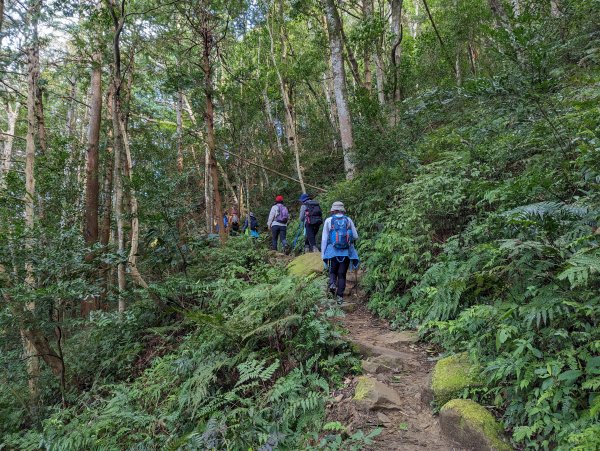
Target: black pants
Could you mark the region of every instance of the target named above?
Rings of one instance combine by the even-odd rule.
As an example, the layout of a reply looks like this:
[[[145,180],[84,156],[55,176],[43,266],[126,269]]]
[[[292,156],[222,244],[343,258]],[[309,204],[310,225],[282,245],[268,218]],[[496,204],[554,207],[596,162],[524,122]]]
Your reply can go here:
[[[286,234],[287,230],[287,226],[275,225],[271,227],[272,240],[271,245],[271,249],[277,250],[278,238],[281,242],[282,248],[285,251],[287,247]]]
[[[321,224],[305,224],[305,231],[306,235],[305,242],[305,246],[309,246],[309,249],[311,252],[319,249],[318,248],[316,243],[316,239]]]
[[[329,260],[330,264],[329,275],[330,286],[336,286],[336,295],[339,297],[343,297],[345,291],[346,285],[346,277],[350,264],[350,260],[348,257],[344,257],[340,262],[338,258],[334,257]]]

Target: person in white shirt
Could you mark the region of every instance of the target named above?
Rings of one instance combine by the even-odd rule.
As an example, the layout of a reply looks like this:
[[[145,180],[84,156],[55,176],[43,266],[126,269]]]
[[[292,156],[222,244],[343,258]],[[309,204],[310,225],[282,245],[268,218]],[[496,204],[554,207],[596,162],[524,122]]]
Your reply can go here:
[[[272,234],[271,249],[273,250],[277,250],[279,240],[281,241],[282,249],[285,253],[287,250],[287,242],[286,240],[287,224],[289,217],[289,213],[287,208],[283,203],[283,196],[279,195],[275,198],[275,203],[271,208],[268,220],[267,225]]]

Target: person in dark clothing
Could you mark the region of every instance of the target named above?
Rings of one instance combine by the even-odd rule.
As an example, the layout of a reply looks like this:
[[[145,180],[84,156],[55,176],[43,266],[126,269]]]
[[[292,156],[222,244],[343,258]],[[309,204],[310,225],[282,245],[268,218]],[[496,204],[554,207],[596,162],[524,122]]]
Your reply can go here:
[[[239,222],[239,216],[238,218],[237,212],[235,208],[232,208],[231,213],[229,219],[230,229],[231,227],[230,234],[233,236],[238,236],[240,227]]]
[[[242,233],[249,235],[254,238],[258,238],[259,236],[258,226],[258,221],[253,212],[249,212],[249,217],[246,218],[242,229]],[[250,225],[248,224],[250,221]]]
[[[322,211],[318,202],[312,199],[310,195],[304,192],[300,197],[299,200],[302,204],[300,211],[299,218],[305,229],[305,253],[312,252],[318,252],[319,249],[316,243],[316,239],[320,227],[323,222],[322,215]]]

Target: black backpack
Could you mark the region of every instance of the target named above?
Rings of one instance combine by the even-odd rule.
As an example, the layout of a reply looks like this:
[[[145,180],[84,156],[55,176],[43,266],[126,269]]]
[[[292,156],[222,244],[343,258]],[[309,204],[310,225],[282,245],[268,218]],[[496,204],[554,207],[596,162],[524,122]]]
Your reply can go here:
[[[258,220],[253,216],[251,216],[250,219],[250,229],[254,231],[258,231]]]
[[[305,203],[306,210],[305,208],[305,220],[306,224],[316,225],[321,224],[323,221],[321,208],[318,202],[314,200],[310,200]]]

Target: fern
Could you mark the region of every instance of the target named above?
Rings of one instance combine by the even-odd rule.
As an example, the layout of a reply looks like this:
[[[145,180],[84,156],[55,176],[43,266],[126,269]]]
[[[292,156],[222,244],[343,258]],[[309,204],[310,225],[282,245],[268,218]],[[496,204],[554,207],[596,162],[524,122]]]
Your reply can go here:
[[[236,386],[238,386],[249,380],[256,380],[267,381],[271,378],[280,365],[278,359],[269,366],[265,368],[266,361],[258,361],[254,359],[241,364],[237,367],[240,373],[240,375]]]

